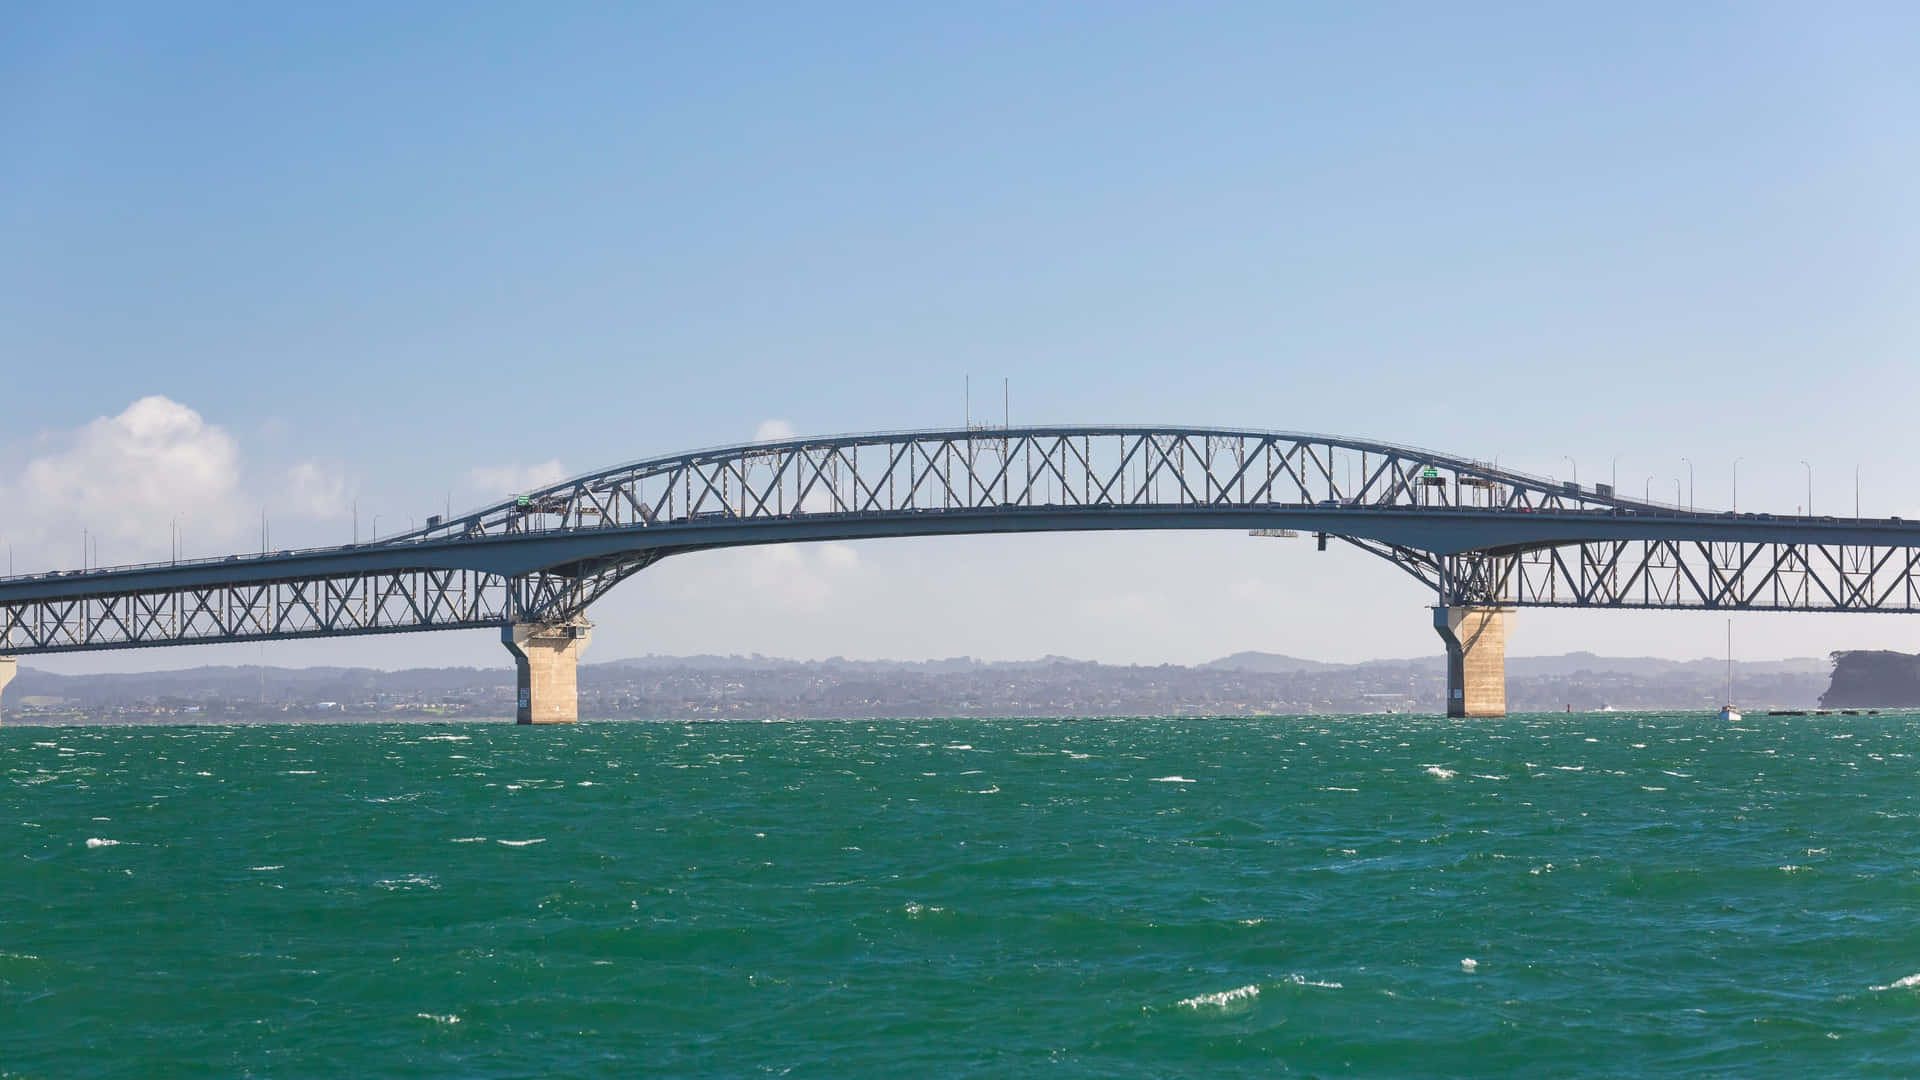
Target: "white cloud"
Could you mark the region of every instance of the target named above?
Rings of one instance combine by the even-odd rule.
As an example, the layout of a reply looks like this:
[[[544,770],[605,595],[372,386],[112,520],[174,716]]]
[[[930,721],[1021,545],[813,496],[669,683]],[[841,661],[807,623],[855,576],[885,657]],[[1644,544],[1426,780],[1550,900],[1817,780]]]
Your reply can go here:
[[[756,428],[753,438],[754,442],[760,442],[790,439],[794,437],[796,433],[792,425],[784,419],[768,419],[762,421]]]
[[[817,545],[779,545],[755,548],[747,555],[746,580],[751,593],[746,605],[757,610],[801,614],[817,613],[826,609],[837,591],[846,585],[859,568],[859,553],[846,543],[829,543]]]
[[[78,567],[83,529],[90,541],[87,559],[113,565],[166,558],[177,535],[188,557],[257,546],[263,508],[271,515],[280,547],[308,542],[308,531],[297,525],[284,532],[279,526],[286,518],[331,521],[347,516],[356,487],[339,462],[311,460],[257,474],[247,466],[238,439],[185,404],[157,395],[138,399],[117,414],[99,417],[74,429],[41,434],[25,450],[26,458],[10,476],[0,472],[0,503],[10,511],[0,531],[14,550],[17,570]]]
[[[542,462],[528,465],[512,464],[490,467],[480,467],[470,470],[466,478],[468,486],[475,491],[490,495],[505,495],[521,493],[544,487],[564,479],[569,475],[557,458]]]
[[[349,513],[353,490],[341,466],[333,462],[307,461],[296,465],[287,471],[283,484],[274,501],[277,506],[283,506],[295,514],[316,519],[329,519],[343,517]]]
[[[44,541],[85,530],[112,541],[136,540],[165,548],[169,519],[189,516],[202,536],[224,536],[234,528],[245,501],[238,496],[241,472],[238,443],[223,429],[208,423],[193,409],[160,395],[137,400],[117,415],[97,418],[75,431],[44,436],[6,495],[15,521],[30,523],[28,536]]]

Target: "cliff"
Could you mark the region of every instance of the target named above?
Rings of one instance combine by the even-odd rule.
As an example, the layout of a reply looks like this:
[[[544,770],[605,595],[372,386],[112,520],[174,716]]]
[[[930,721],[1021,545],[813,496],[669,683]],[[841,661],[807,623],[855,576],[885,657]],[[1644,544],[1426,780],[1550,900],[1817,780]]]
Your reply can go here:
[[[1920,656],[1890,651],[1842,651],[1832,653],[1833,669],[1829,687],[1820,700],[1820,705],[1827,708],[1920,706]]]

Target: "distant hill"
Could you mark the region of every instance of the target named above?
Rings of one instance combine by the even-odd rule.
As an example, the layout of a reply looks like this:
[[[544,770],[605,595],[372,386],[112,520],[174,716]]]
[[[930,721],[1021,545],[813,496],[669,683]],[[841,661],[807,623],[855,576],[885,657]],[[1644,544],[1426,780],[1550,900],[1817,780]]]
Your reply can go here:
[[[984,661],[965,656],[922,661],[826,659],[805,661],[762,656],[645,656],[580,666],[581,715],[591,718],[1244,715],[1436,710],[1445,697],[1445,660],[1440,655],[1339,664],[1248,650],[1199,665],[1116,665],[1056,656],[1020,661]],[[157,672],[67,676],[23,666],[7,692],[7,723],[165,722],[170,718],[201,720],[376,718],[498,718],[512,714],[514,676],[504,657],[497,667],[420,669],[213,667]],[[1576,653],[1563,656],[1508,658],[1508,704],[1514,712],[1600,709],[1717,709],[1724,701],[1724,661],[1612,658]],[[1846,659],[1829,704],[1920,704],[1920,662],[1903,654],[1838,654]],[[1735,664],[1735,701],[1748,708],[1810,708],[1828,682],[1823,660],[1794,660]],[[1901,664],[1912,673],[1913,697],[1905,696]],[[1871,685],[1863,698],[1847,687]]]
[[[1289,673],[1325,671],[1350,666],[1297,658],[1284,655],[1254,651],[1245,651],[1198,665],[1202,669],[1243,671],[1269,673]]]

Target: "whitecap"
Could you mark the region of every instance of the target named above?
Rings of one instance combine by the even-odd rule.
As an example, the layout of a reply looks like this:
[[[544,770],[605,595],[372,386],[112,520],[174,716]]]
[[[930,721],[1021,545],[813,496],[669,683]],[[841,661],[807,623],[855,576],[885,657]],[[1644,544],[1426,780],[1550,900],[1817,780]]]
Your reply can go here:
[[[380,887],[390,891],[422,886],[437,889],[438,886],[433,877],[429,875],[412,874],[402,877],[378,880],[375,884]]]
[[[279,864],[273,865],[264,865],[248,867],[249,871],[263,872],[264,871],[272,871],[284,869],[284,865]]]
[[[1895,989],[1905,989],[1920,988],[1920,972],[1897,980],[1887,985],[1871,986],[1870,991],[1885,991]]]
[[[945,749],[952,750],[973,750],[973,746],[969,744],[953,744],[945,746]]]
[[[1473,973],[1477,971],[1478,965],[1478,961],[1473,958],[1469,957],[1462,959],[1460,963],[1462,971],[1468,973]]]
[[[100,848],[121,845],[121,841],[111,839],[95,838],[88,838],[85,845],[90,849]]]
[[[315,775],[317,771],[313,770],[288,770],[286,775]]]
[[[1197,783],[1196,780],[1175,775],[1154,778],[1151,778],[1151,782],[1182,783]]]
[[[525,840],[499,840],[496,842],[507,846],[522,847],[545,842],[545,838],[534,838]]]
[[[1329,989],[1343,989],[1343,984],[1331,981],[1311,980],[1297,973],[1293,973],[1288,976],[1286,981],[1294,985],[1308,986]]]
[[[451,1025],[460,1023],[461,1019],[458,1015],[450,1014],[441,1015],[422,1012],[416,1014],[417,1018],[427,1019],[440,1024]]]
[[[468,843],[483,842],[487,839],[482,836],[477,836],[473,837],[455,838],[450,841],[456,843]]]
[[[1454,778],[1457,774],[1456,770],[1449,769],[1436,765],[1429,765],[1425,767],[1425,772],[1441,780],[1448,780]]]
[[[1179,1001],[1177,1005],[1194,1009],[1205,1007],[1225,1008],[1234,1002],[1253,998],[1259,994],[1259,986],[1250,984],[1235,989],[1197,996]]]

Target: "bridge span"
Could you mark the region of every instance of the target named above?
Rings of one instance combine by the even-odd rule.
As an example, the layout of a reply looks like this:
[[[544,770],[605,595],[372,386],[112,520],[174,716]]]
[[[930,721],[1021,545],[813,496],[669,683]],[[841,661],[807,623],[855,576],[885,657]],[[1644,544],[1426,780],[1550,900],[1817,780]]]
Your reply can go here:
[[[589,638],[588,607],[621,581],[673,554],[743,545],[960,534],[1137,529],[1234,529],[1352,544],[1387,561],[1433,590],[1432,619],[1449,656],[1448,716],[1495,716],[1505,713],[1504,650],[1509,616],[1518,607],[1920,612],[1920,522],[1691,510],[1408,446],[1326,435],[1227,429],[1123,426],[1057,426],[890,432],[768,441],[683,452],[585,474],[408,532],[361,544],[0,578],[0,689],[11,677],[19,655],[450,629],[496,628],[517,664],[519,722],[554,723],[577,719],[576,663]]]

